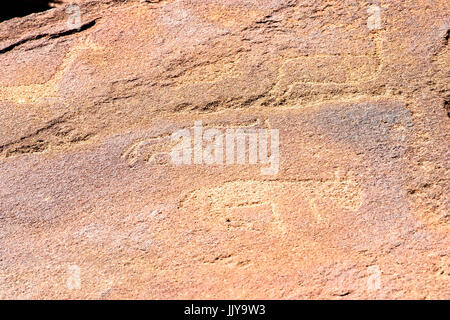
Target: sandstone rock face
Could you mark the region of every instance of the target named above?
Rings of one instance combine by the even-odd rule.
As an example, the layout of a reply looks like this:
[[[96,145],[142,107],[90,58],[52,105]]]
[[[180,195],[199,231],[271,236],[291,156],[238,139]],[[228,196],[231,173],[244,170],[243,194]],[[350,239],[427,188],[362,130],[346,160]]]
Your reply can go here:
[[[63,298],[86,299],[133,298],[156,299],[176,298],[349,299],[450,298],[449,142],[450,104],[450,9],[447,0],[398,0],[362,1],[312,0],[210,0],[106,1],[83,1],[0,23],[0,298]],[[174,164],[171,154],[176,143],[171,136],[180,130],[191,133],[200,121],[203,129],[214,128],[219,132],[233,129],[256,132],[279,131],[279,163],[276,171],[262,175],[265,163],[246,160],[241,163],[208,163]]]

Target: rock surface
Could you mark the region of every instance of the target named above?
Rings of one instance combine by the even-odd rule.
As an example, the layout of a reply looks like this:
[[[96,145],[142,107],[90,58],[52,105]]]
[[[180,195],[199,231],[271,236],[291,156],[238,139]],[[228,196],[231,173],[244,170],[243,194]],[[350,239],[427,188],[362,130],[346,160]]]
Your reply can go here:
[[[378,298],[450,299],[449,131],[450,103],[450,7],[445,0],[338,1],[334,0],[165,0],[161,1],[79,1],[80,25],[74,11],[67,11],[67,5],[0,23],[0,298],[62,298],[89,299],[130,298],[163,299],[169,298],[356,299]],[[261,164],[207,165],[173,165],[166,156],[173,146],[169,136],[181,128],[191,128],[197,120],[205,127],[279,129],[279,173],[261,176]]]

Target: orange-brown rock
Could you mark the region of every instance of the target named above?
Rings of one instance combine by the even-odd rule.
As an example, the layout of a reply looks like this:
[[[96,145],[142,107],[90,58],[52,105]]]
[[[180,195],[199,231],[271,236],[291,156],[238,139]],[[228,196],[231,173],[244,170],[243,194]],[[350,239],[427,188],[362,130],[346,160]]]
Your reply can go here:
[[[106,1],[79,1],[76,8],[64,4],[46,11],[0,22],[0,298],[62,298],[89,299],[130,298],[163,299],[169,298],[356,299],[450,299],[449,141],[450,9],[447,0],[398,0],[362,1],[312,0],[212,0]],[[168,156],[175,146],[169,137],[179,129],[190,128],[200,120],[204,128],[279,130],[279,170],[273,175],[261,175],[262,163],[175,165]]]

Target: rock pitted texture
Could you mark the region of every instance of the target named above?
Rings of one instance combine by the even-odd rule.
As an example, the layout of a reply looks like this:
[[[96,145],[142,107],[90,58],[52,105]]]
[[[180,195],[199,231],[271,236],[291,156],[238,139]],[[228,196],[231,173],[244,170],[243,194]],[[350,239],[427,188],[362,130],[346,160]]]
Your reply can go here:
[[[450,105],[450,7],[445,0],[338,1],[334,0],[171,0],[163,1],[79,1],[80,25],[73,29],[67,22],[73,12],[65,6],[0,23],[0,298],[346,298],[450,298],[449,141]],[[169,136],[179,128],[188,128],[201,119],[203,126],[226,128],[250,127],[279,129],[280,163],[278,175],[261,176],[259,165],[205,165],[176,166],[162,156],[173,148]],[[379,8],[381,26],[373,27],[373,4]]]

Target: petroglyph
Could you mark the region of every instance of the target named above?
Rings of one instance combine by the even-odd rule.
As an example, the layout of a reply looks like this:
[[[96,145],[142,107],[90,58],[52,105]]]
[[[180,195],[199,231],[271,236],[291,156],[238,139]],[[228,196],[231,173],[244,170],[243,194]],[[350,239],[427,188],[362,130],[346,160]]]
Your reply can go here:
[[[360,85],[372,82],[378,78],[383,68],[383,38],[375,31],[368,41],[375,43],[373,51],[365,54],[358,55],[346,53],[336,54],[309,54],[298,56],[292,56],[284,57],[280,66],[276,83],[270,93],[271,99],[281,102],[294,99],[311,101],[330,100],[338,100],[352,94],[353,91],[363,93],[359,87]]]
[[[29,84],[25,85],[0,87],[0,100],[10,101],[21,104],[27,104],[36,103],[39,99],[48,98],[53,98],[58,97],[57,86],[64,75],[76,59],[87,51],[89,51],[93,54],[103,51],[103,47],[97,45],[87,37],[80,37],[76,44],[67,52],[63,61],[59,66],[53,76],[49,80],[42,84]]]
[[[170,158],[170,150],[176,143],[171,143],[170,134],[165,134],[160,136],[152,138],[145,138],[139,139],[135,141],[122,152],[121,157],[127,161],[130,166],[134,165],[140,160],[151,163],[158,160],[157,158],[160,157],[159,164],[167,163]]]
[[[142,137],[134,140],[131,144],[127,146],[121,154],[121,158],[126,160],[130,166],[134,166],[139,161],[152,165],[169,165],[171,158],[171,149],[179,142],[171,140],[172,133],[178,130],[189,128],[186,126],[181,126],[167,133],[151,137]],[[268,128],[268,121],[260,117],[252,117],[251,119],[244,121],[231,122],[226,120],[219,120],[209,123],[205,123],[203,127],[208,128],[229,129],[236,128],[249,129]]]
[[[293,214],[303,216],[305,220],[313,224],[320,224],[329,223],[334,219],[339,219],[339,215],[348,212],[357,212],[364,202],[364,192],[353,179],[337,178],[323,181],[316,180],[294,181],[284,181],[280,180],[270,181],[231,181],[217,187],[197,189],[180,202],[180,210],[188,210],[197,214],[199,219],[216,220],[224,227],[251,230],[265,230],[282,235],[294,230],[288,221],[295,204],[299,205]]]

